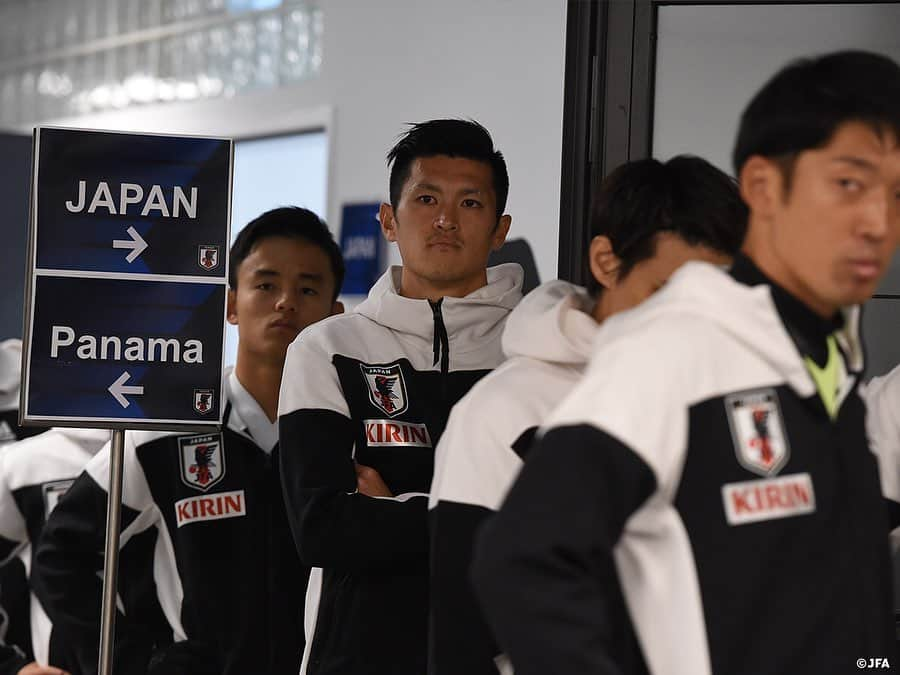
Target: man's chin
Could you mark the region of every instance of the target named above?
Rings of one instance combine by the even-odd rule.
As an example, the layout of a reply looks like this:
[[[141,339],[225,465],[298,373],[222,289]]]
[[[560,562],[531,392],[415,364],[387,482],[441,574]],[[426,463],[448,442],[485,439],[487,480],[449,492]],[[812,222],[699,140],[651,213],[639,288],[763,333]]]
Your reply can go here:
[[[837,295],[833,303],[836,307],[849,307],[855,305],[860,305],[864,304],[870,300],[877,288],[877,285],[866,284],[865,286],[849,289],[844,293]]]
[[[433,265],[422,277],[431,282],[437,284],[450,285],[462,283],[478,275],[481,270],[471,271],[473,270],[464,269],[457,265]]]
[[[293,340],[284,338],[277,340],[269,340],[259,351],[260,355],[271,362],[279,361],[284,362],[288,349]]]

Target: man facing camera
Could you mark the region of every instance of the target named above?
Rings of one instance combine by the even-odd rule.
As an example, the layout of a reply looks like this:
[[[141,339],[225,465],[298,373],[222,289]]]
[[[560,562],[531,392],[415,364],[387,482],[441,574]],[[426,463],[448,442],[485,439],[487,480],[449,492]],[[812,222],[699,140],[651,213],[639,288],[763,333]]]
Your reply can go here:
[[[306,603],[306,644],[302,675],[422,675],[426,668],[428,556],[427,498],[433,470],[433,450],[443,432],[451,408],[479,379],[502,362],[500,338],[508,314],[521,297],[522,270],[514,263],[486,269],[489,253],[503,245],[512,218],[504,213],[508,184],[506,165],[487,131],[477,123],[457,120],[435,120],[413,125],[390,152],[390,204],[382,205],[380,216],[384,237],[398,245],[403,264],[388,270],[353,314],[333,318],[301,334],[288,351],[279,405],[282,475],[288,515],[300,558],[312,568]]]
[[[157,647],[140,675],[296,675],[303,647],[302,621],[303,599],[308,572],[294,550],[280,489],[276,414],[281,376],[288,344],[307,326],[343,309],[337,299],[345,270],[340,251],[323,221],[305,208],[281,208],[264,213],[245,227],[231,248],[227,319],[240,330],[236,366],[225,378],[226,405],[222,432],[186,435],[163,432],[126,433],[121,546],[124,559],[137,534],[152,531],[158,536],[151,556],[153,585],[175,643]],[[103,548],[110,446],[106,446],[89,464],[51,514],[36,555],[36,591],[54,623],[91,647],[95,659],[102,589],[95,573],[95,553]],[[148,582],[129,575],[123,567],[118,584],[122,592]],[[135,633],[127,612],[116,620],[117,636]]]

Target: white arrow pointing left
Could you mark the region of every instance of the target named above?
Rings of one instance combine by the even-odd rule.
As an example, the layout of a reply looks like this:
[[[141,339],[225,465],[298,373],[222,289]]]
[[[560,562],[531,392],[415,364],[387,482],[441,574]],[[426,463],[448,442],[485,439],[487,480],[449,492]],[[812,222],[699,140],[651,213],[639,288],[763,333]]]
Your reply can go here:
[[[113,247],[117,249],[131,249],[131,251],[126,257],[126,261],[131,264],[148,246],[147,242],[145,241],[133,226],[129,226],[127,232],[132,240],[113,240]]]
[[[130,404],[129,400],[125,396],[125,394],[136,395],[143,395],[144,391],[144,386],[126,386],[125,384],[131,377],[128,372],[124,372],[108,389],[108,390],[116,399],[123,408],[127,408]]]

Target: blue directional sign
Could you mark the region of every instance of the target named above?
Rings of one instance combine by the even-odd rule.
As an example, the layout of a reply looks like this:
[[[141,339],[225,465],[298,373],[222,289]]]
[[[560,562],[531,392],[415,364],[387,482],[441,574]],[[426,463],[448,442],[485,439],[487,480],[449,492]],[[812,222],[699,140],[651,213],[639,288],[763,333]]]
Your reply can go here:
[[[222,422],[222,359],[227,282],[232,156],[231,140],[40,128],[35,131],[35,142],[22,398],[20,412],[23,423],[139,429],[216,426]]]
[[[366,295],[384,270],[384,249],[379,216],[380,202],[367,203],[345,204],[342,213],[341,236],[341,247],[346,266],[345,277],[341,293],[351,295]]]

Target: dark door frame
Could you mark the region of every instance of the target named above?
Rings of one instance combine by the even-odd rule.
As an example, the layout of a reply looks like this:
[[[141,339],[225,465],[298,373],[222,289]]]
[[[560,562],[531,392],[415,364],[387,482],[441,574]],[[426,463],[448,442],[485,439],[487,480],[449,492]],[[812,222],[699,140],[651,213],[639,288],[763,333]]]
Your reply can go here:
[[[651,156],[652,142],[658,7],[676,5],[778,5],[891,4],[894,0],[569,0],[567,22],[558,271],[561,279],[583,284],[587,273],[582,262],[589,238],[589,217],[594,187],[601,178],[621,163]]]

